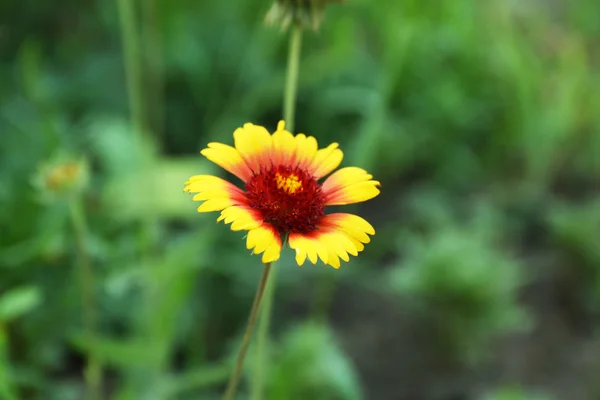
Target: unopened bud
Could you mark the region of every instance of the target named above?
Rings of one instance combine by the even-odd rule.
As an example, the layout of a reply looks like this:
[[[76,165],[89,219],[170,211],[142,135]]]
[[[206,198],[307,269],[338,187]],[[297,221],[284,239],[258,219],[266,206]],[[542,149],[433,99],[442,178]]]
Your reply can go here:
[[[278,25],[284,30],[292,24],[296,24],[303,28],[310,28],[314,30],[318,29],[324,17],[325,9],[328,3],[341,3],[345,0],[276,0],[265,16],[265,22],[270,25]]]

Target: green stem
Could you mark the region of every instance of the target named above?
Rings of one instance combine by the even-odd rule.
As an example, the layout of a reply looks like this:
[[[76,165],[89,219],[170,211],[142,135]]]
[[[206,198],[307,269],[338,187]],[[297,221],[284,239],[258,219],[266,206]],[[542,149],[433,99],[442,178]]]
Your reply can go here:
[[[97,319],[94,295],[94,275],[88,249],[86,243],[86,239],[88,232],[86,220],[79,198],[72,198],[69,202],[69,207],[71,223],[73,228],[77,250],[78,271],[82,305],[84,329],[87,337],[91,344],[91,349],[84,374],[87,390],[86,398],[92,400],[97,400],[101,398],[102,382],[102,367],[101,362],[95,354],[95,347],[97,336],[96,329]]]
[[[259,400],[263,399],[263,384],[267,369],[269,332],[270,323],[274,293],[276,269],[273,269],[265,290],[264,301],[259,317],[259,324],[258,328],[255,355],[255,361],[251,383],[251,400]],[[282,249],[287,244],[285,240],[282,244]]]
[[[266,289],[263,309],[261,313],[257,341],[255,366],[253,372],[251,400],[259,400],[263,398],[264,383],[268,362],[268,357],[267,352],[268,348],[269,330],[272,306],[274,296],[276,276],[276,271],[274,270]],[[290,35],[287,70],[284,94],[283,115],[287,130],[293,133],[295,122],[295,113],[301,50],[302,40],[302,29],[298,24],[294,24]],[[285,247],[285,240],[282,246]]]
[[[286,80],[284,92],[283,117],[285,121],[287,130],[293,132],[295,125],[295,115],[300,59],[302,40],[302,28],[295,23],[290,36],[289,47],[288,60]]]
[[[223,400],[233,400],[243,369],[244,361],[252,335],[253,329],[255,325],[263,296],[268,280],[271,269],[271,263],[265,263],[260,282],[254,299],[245,333],[243,338],[241,347],[237,358],[235,367],[228,384]]]
[[[12,376],[11,365],[10,359],[8,355],[9,351],[8,327],[2,322],[0,322],[0,398],[8,400],[17,400],[16,390],[14,380]]]
[[[164,110],[164,65],[162,53],[163,49],[163,40],[162,27],[160,21],[157,0],[144,0],[142,3],[142,20],[144,51],[144,76],[147,78],[145,84],[147,95],[146,107],[144,107],[145,122],[145,126],[148,131],[152,132],[156,144],[160,146],[163,138]]]
[[[142,79],[140,57],[139,53],[140,45],[140,41],[136,25],[134,0],[117,0],[119,18],[121,30],[121,34],[128,98],[133,130],[135,135],[142,136],[145,128],[144,124],[143,105]]]
[[[251,382],[251,400],[259,400],[263,398],[263,383],[267,368],[269,330],[273,299],[275,270],[273,270],[270,281],[266,289],[264,306],[261,310],[256,342],[255,355],[253,374]]]
[[[322,322],[325,321],[332,302],[337,282],[337,274],[323,274],[318,280],[314,300],[311,306],[311,314],[313,319],[318,322]]]
[[[142,177],[139,182],[144,182],[145,187],[139,187],[142,191],[146,190],[152,192],[153,188],[147,186],[146,182],[154,183],[151,176],[152,170],[151,160],[146,151],[151,143],[143,140],[148,129],[145,110],[145,100],[148,96],[144,93],[143,80],[143,70],[141,62],[139,28],[136,17],[135,0],[117,0],[119,19],[121,34],[128,100],[130,112],[131,127],[138,146],[144,150],[140,173]],[[140,235],[140,240],[144,255],[143,264],[148,264],[148,260],[156,248],[154,241],[155,218],[152,213],[145,213],[142,222],[142,227]],[[152,209],[152,196],[146,196],[147,206]]]

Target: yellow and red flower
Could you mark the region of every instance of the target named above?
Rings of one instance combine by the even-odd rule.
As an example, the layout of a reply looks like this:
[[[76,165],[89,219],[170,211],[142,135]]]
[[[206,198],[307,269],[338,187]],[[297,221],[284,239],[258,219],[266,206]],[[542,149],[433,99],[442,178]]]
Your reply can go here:
[[[219,143],[211,143],[200,153],[208,159],[239,178],[244,182],[244,190],[221,178],[210,175],[192,176],[185,184],[184,191],[196,194],[192,200],[204,202],[198,207],[198,212],[220,211],[222,215],[216,220],[231,224],[232,231],[247,230],[247,248],[258,254],[263,253],[262,261],[266,263],[279,259],[282,246],[282,238],[286,237],[290,247],[295,250],[297,265],[302,265],[307,258],[315,265],[319,258],[325,263],[339,269],[341,259],[349,262],[349,255],[356,256],[375,233],[374,228],[366,220],[353,214],[341,213],[325,214],[326,206],[345,205],[366,201],[378,195],[380,183],[364,170],[356,167],[341,168],[319,184],[319,180],[329,174],[339,166],[344,156],[336,142],[320,150],[315,138],[303,134],[293,135],[285,129],[285,125],[282,120],[272,135],[263,127],[248,123],[234,132],[235,147]]]

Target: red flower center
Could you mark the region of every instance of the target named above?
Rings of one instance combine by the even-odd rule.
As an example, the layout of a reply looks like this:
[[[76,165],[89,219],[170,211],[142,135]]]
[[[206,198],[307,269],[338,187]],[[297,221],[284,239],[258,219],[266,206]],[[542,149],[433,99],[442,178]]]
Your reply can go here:
[[[306,233],[316,230],[318,224],[324,215],[325,199],[320,185],[314,177],[302,169],[285,166],[277,166],[260,172],[252,177],[246,184],[246,195],[251,207],[260,211],[265,221],[273,225],[281,234],[292,233]]]

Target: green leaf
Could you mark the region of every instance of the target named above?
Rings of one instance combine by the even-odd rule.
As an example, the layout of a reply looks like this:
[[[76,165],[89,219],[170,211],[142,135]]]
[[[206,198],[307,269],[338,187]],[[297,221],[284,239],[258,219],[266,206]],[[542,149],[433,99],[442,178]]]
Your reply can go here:
[[[42,299],[42,298],[39,288],[34,286],[25,286],[10,290],[9,290],[0,297],[0,321],[7,322],[17,318],[30,311],[39,305]]]
[[[278,398],[299,399],[310,398],[322,400],[338,399],[349,400],[358,400],[362,398],[362,394],[354,368],[350,360],[338,344],[333,333],[329,330],[327,326],[313,323],[308,323],[291,329],[283,340],[280,355],[272,368],[268,398]]]

